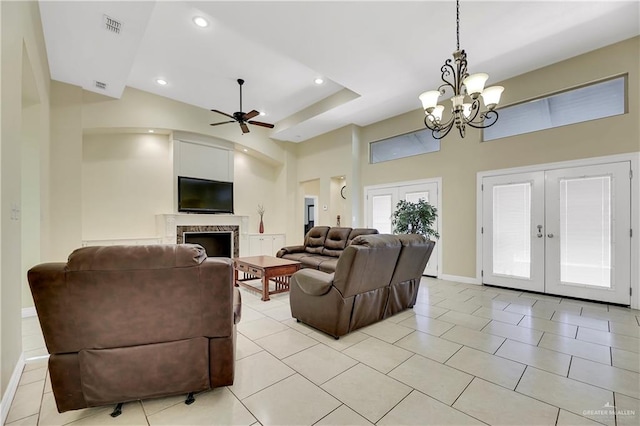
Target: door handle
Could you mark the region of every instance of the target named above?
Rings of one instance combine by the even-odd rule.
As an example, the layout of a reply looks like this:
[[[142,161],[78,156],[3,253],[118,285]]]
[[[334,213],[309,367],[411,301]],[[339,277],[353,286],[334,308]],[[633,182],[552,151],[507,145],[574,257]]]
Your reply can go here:
[[[537,225],[538,232],[537,235],[538,238],[542,238],[544,236],[542,232],[542,227],[544,226],[540,225]]]
[[[550,233],[548,234],[547,235],[548,238],[552,238],[555,236],[551,233]]]

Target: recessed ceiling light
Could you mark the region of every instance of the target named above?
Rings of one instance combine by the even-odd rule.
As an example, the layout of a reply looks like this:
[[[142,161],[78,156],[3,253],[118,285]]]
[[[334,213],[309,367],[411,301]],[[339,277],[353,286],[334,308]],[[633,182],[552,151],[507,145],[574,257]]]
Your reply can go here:
[[[243,150],[244,152],[248,152],[248,149],[244,148]]]
[[[258,114],[261,116],[265,116],[267,114],[263,111],[262,111]]]
[[[193,18],[193,22],[199,27],[203,28],[208,27],[209,23],[206,19],[200,16],[197,16]]]
[[[320,85],[324,83],[324,80],[323,79],[318,77],[314,81],[315,84]]]
[[[157,80],[156,78],[156,83],[160,85],[164,85],[163,86],[168,84],[168,82],[166,80],[159,78]]]
[[[153,133],[156,132],[152,129],[149,129],[148,132],[149,133]]]

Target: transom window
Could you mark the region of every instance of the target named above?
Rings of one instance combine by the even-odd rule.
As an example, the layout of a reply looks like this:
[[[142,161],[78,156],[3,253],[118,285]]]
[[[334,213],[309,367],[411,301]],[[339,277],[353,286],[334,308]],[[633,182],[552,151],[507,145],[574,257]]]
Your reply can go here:
[[[423,129],[370,143],[370,162],[371,164],[413,156],[432,152],[436,152],[440,150],[440,141],[433,138],[431,130],[427,129]]]
[[[499,109],[499,120],[492,126],[483,130],[483,141],[489,141],[501,138],[593,120],[622,114],[626,113],[626,83],[627,75],[602,81],[541,98]]]

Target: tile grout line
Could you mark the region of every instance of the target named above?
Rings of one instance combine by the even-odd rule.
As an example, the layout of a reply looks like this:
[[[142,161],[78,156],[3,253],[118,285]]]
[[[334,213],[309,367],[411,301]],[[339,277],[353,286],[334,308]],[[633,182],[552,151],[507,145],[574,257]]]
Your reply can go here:
[[[521,392],[514,389],[513,392],[514,392],[522,396],[530,398],[539,402],[543,404],[548,405],[555,408],[562,409],[568,412],[576,415],[580,417],[585,418],[587,418],[580,414],[579,414],[574,411],[570,410],[570,409],[557,406],[533,396]],[[546,372],[545,370],[537,369],[536,367],[530,366],[527,365],[527,368],[531,367],[530,368],[541,371]]]
[[[522,373],[519,378],[516,384],[512,390],[513,391],[515,392],[515,390],[518,386],[520,382],[524,376],[525,373],[529,367],[529,365],[527,364],[525,364],[525,368],[523,369]],[[542,371],[544,371],[543,369]]]

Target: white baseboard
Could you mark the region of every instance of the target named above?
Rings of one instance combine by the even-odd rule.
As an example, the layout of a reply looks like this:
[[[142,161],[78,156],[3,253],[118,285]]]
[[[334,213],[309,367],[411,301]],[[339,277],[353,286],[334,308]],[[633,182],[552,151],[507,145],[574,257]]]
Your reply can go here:
[[[22,308],[22,318],[32,317],[37,316],[36,310],[35,307],[28,307],[26,308]]]
[[[476,278],[474,278],[459,276],[445,274],[441,274],[438,278],[444,280],[457,282],[461,283],[478,285],[482,285],[481,281]]]
[[[25,365],[24,357],[24,353],[21,353],[5,392],[4,393],[0,405],[0,424],[4,425],[6,421],[12,401],[13,401],[21,376],[23,370]]]

